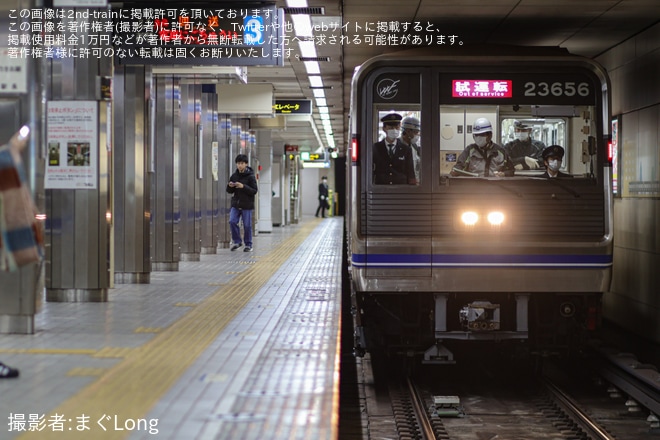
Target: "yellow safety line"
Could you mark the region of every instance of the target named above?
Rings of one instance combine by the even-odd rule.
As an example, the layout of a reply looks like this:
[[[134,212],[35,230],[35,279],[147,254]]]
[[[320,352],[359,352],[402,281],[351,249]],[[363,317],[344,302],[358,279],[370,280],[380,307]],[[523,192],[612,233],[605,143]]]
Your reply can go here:
[[[51,354],[58,355],[92,355],[96,354],[100,350],[94,349],[55,349],[35,348],[30,349],[0,349],[0,353],[5,354],[5,353],[18,354]]]
[[[141,427],[141,433],[148,435],[147,424],[144,419],[149,411],[218,335],[304,241],[319,222],[306,222],[298,232],[264,257],[255,265],[240,274],[229,283],[193,308],[177,321],[141,347],[132,350],[127,356],[89,385],[62,403],[50,414],[46,415],[46,427],[41,431],[26,432],[18,439],[68,439],[73,437],[101,439],[122,439],[133,433],[125,427]],[[61,416],[65,421],[62,431],[56,431],[48,424],[56,415]],[[100,419],[107,432],[97,423]]]

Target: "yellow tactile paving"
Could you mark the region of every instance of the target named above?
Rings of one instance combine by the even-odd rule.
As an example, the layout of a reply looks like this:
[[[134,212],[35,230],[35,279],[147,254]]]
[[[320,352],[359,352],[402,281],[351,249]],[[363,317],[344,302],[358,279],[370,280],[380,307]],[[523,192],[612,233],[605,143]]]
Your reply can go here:
[[[258,264],[243,272],[192,309],[176,322],[141,347],[129,350],[124,359],[109,369],[91,384],[59,405],[56,409],[46,416],[46,421],[58,416],[73,419],[73,423],[66,426],[64,432],[48,430],[29,432],[22,435],[18,439],[61,439],[66,438],[123,439],[132,433],[124,427],[133,426],[141,419],[144,424],[144,417],[152,407],[261,288],[269,280],[316,226],[318,222],[311,222],[302,226],[300,231],[261,259]]]
[[[134,348],[122,347],[104,347],[93,354],[93,357],[106,358],[120,358],[128,356],[128,354],[134,350]]]
[[[133,331],[136,333],[160,333],[163,329],[159,327],[138,327]]]

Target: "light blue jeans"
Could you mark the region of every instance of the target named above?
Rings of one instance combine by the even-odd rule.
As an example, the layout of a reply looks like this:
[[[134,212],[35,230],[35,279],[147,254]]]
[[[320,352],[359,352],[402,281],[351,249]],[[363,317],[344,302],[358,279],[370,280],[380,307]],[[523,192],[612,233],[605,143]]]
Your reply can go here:
[[[247,210],[231,207],[230,212],[230,217],[229,221],[232,240],[233,244],[239,244],[243,243],[248,247],[252,247],[252,214],[253,210]],[[242,218],[244,233],[244,241],[241,240],[239,222]]]

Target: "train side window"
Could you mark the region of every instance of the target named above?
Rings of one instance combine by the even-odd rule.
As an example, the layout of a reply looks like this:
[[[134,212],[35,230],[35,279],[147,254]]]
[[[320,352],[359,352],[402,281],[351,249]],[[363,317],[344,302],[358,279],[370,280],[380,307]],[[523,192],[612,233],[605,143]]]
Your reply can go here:
[[[379,185],[418,185],[421,181],[421,162],[422,158],[421,139],[421,116],[419,111],[415,109],[406,108],[391,110],[380,110],[373,112],[378,117],[373,138],[378,140],[372,145],[373,163],[373,183]]]

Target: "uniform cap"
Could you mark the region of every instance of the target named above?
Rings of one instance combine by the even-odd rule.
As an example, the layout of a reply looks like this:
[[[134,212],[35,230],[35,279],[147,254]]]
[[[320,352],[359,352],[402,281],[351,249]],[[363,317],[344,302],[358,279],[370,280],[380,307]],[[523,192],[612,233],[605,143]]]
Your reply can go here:
[[[422,130],[421,129],[421,125],[419,119],[418,119],[414,117],[410,116],[403,119],[401,127],[404,129]]]
[[[479,118],[475,120],[475,121],[472,128],[472,134],[481,134],[489,132],[492,132],[492,128],[491,124],[489,120],[485,118]]]
[[[551,156],[561,158],[563,158],[564,154],[564,148],[558,145],[553,145],[544,149],[542,153],[542,156],[544,160]]]
[[[381,122],[385,123],[390,122],[401,122],[402,118],[401,114],[395,113],[390,113],[381,118]]]
[[[514,122],[514,129],[517,130],[527,130],[531,128],[531,127],[517,120],[515,121]]]

